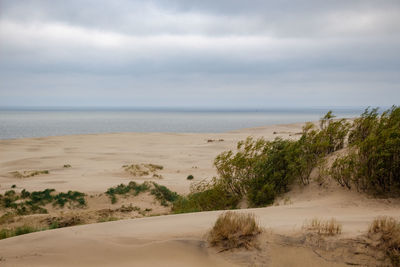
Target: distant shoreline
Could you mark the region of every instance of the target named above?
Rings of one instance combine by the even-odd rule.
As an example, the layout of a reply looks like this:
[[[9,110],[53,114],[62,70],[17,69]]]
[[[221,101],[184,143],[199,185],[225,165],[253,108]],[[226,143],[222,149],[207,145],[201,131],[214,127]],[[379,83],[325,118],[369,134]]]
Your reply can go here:
[[[167,111],[109,110],[33,110],[0,110],[0,140],[54,136],[74,135],[79,134],[94,134],[131,132],[184,133],[222,133],[245,128],[251,128],[270,125],[298,123],[308,121],[318,121],[328,110],[307,109],[297,110],[290,109],[286,110],[279,109],[266,111],[175,111],[171,110]],[[340,110],[333,113],[342,118],[352,118],[360,115],[360,110]]]

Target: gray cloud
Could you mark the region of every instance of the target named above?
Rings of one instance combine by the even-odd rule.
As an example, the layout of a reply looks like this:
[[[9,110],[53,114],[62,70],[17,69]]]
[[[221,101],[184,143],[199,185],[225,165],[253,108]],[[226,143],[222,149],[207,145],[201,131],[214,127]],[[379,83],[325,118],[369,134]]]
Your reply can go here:
[[[400,2],[393,1],[184,1],[30,1],[0,1],[0,105],[104,105],[221,106],[232,107],[308,105],[316,106],[331,105],[385,105],[398,104],[400,75]]]

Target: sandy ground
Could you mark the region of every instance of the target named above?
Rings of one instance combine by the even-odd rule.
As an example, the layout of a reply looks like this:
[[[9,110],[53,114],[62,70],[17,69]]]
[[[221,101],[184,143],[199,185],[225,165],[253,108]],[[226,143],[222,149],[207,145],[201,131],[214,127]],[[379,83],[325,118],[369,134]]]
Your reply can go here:
[[[0,240],[0,266],[199,266],[344,266],[355,257],[342,251],[335,257],[325,256],[301,242],[289,241],[281,236],[302,236],[302,227],[305,221],[314,217],[323,218],[335,217],[343,226],[343,232],[339,238],[349,240],[365,233],[370,222],[377,216],[386,215],[400,218],[400,203],[396,200],[379,200],[345,190],[335,185],[320,186],[313,184],[307,187],[295,189],[271,207],[245,210],[254,213],[265,231],[260,238],[260,250],[239,250],[220,253],[217,249],[209,248],[205,241],[205,235],[221,212],[208,212],[150,217],[70,227],[46,231]],[[14,183],[18,189],[39,190],[52,187],[59,191],[78,190],[91,194],[102,193],[109,187],[132,180],[145,181],[149,178],[132,177],[122,169],[122,165],[136,163],[152,163],[164,166],[160,173],[164,178],[154,180],[180,193],[187,193],[191,182],[185,179],[191,173],[198,180],[216,175],[213,163],[215,156],[223,151],[234,148],[237,142],[249,136],[272,138],[279,136],[286,138],[296,138],[301,130],[301,124],[262,127],[218,134],[129,133],[67,136],[0,141],[0,193],[9,190]],[[50,173],[27,178],[14,178],[9,172],[25,170],[49,170]],[[372,266],[373,262],[366,258],[358,261]],[[63,168],[63,164],[71,164],[72,168]]]
[[[213,163],[215,156],[226,150],[235,148],[237,142],[249,136],[259,137],[263,136],[271,139],[277,136],[288,137],[291,133],[295,138],[295,133],[301,132],[301,124],[294,124],[246,129],[226,133],[214,134],[148,133],[128,133],[77,135],[53,137],[9,140],[0,140],[0,194],[9,189],[14,184],[19,188],[24,188],[30,191],[46,188],[54,188],[59,191],[78,190],[90,193],[104,192],[108,188],[117,184],[129,181],[133,178],[124,171],[122,165],[148,163],[163,165],[164,169],[159,172],[164,178],[156,181],[180,193],[188,193],[190,182],[185,179],[190,173],[195,177],[194,181],[212,177],[216,175]],[[26,171],[28,170],[48,170],[51,174],[22,179],[15,179],[10,173],[14,171]],[[66,164],[70,164],[72,168],[62,168]],[[142,181],[149,180],[136,177],[135,180]]]

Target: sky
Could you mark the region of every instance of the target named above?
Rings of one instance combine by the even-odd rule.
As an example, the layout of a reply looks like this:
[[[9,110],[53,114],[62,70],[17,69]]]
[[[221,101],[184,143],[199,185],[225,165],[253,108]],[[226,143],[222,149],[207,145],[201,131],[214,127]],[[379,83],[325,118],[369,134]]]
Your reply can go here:
[[[182,0],[157,1],[99,0],[0,0],[0,107],[13,106],[73,106],[223,108],[318,107],[383,106],[400,105],[400,1],[340,0],[285,0],[279,1],[253,0],[204,0],[200,1]]]

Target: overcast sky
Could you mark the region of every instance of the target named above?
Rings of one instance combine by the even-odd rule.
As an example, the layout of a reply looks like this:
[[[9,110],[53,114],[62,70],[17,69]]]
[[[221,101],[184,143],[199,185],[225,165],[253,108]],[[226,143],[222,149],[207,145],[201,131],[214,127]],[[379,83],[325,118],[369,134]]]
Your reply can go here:
[[[66,1],[48,0],[0,0],[0,106],[125,106],[255,108],[302,106],[308,107],[341,106],[388,106],[400,103],[400,1],[337,0],[289,1],[198,0],[141,1],[115,0],[70,0]]]

